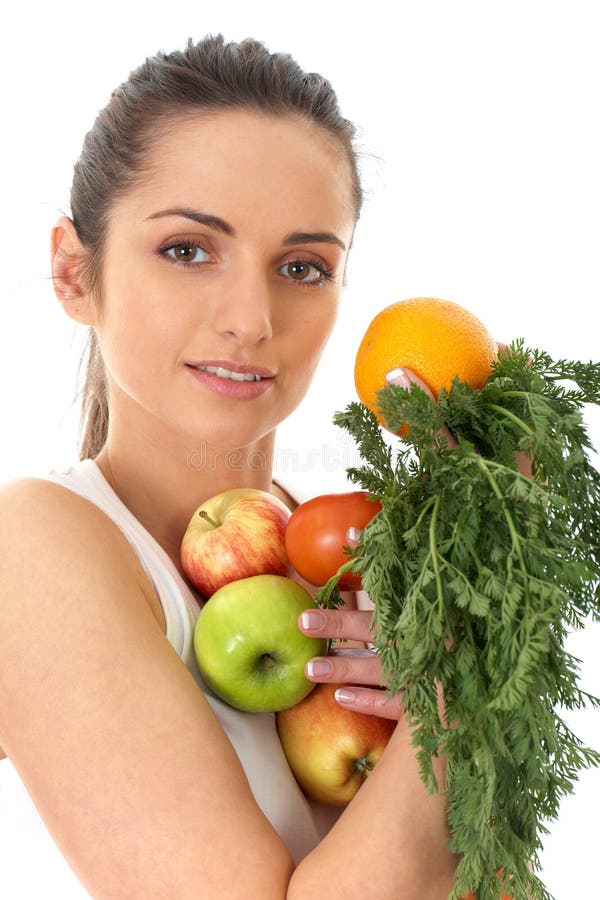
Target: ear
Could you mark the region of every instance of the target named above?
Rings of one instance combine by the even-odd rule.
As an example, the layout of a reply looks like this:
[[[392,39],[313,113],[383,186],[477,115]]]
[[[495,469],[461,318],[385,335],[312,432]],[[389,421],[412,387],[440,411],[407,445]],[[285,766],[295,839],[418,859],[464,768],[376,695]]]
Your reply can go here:
[[[55,225],[51,234],[51,263],[54,291],[62,307],[69,317],[81,324],[94,325],[96,321],[96,310],[90,291],[84,283],[83,266],[87,252],[79,239],[73,223],[68,217],[62,216]]]

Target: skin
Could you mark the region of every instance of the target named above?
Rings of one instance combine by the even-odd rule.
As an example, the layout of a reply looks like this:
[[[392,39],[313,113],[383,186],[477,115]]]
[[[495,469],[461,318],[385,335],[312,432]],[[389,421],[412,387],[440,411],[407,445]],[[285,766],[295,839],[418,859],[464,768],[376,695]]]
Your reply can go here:
[[[113,209],[107,237],[101,298],[84,291],[64,307],[75,321],[95,327],[108,375],[110,411],[109,438],[95,461],[117,494],[168,554],[180,572],[179,546],[192,508],[222,490],[243,485],[280,494],[270,478],[276,426],[293,411],[305,395],[338,313],[343,277],[354,230],[349,168],[346,179],[328,179],[330,168],[340,164],[339,149],[326,137],[316,142],[313,130],[296,121],[284,122],[244,111],[231,113],[180,122],[149,160],[149,175]],[[250,403],[228,400],[197,387],[185,369],[185,362],[209,358],[255,363],[277,373],[272,391]],[[328,674],[305,673],[312,681],[349,681],[378,688],[356,689],[354,701],[340,701],[343,706],[393,718],[402,716],[401,698],[388,699],[379,688],[381,680],[377,659],[331,659]],[[367,642],[370,613],[354,612],[343,628],[332,611],[327,611],[318,636]],[[69,218],[61,217],[52,234],[52,252],[59,276],[66,255],[86,255]],[[291,278],[286,263],[316,256],[335,272],[334,279],[309,286]],[[183,208],[210,212],[233,226],[236,238],[178,216],[150,218],[160,211]],[[187,268],[156,250],[179,239],[197,243],[200,248]],[[309,242],[292,248],[284,246],[282,236],[297,231],[335,234],[344,244]],[[208,471],[193,464],[198,457],[211,461]],[[428,390],[418,377],[406,369],[406,377]],[[319,273],[312,266],[306,280],[315,280]],[[300,630],[313,634],[299,620]]]
[[[312,679],[356,684],[356,698],[344,706],[400,719],[384,755],[362,789],[319,845],[295,869],[286,847],[256,805],[241,766],[203,694],[164,637],[164,621],[157,596],[122,533],[97,507],[56,484],[27,478],[0,489],[0,578],[4,586],[0,626],[0,658],[6,661],[0,681],[0,742],[16,766],[62,852],[94,897],[197,897],[198,878],[207,897],[305,898],[319,892],[334,871],[339,896],[436,900],[450,893],[457,860],[447,851],[445,797],[425,794],[399,697],[386,703],[376,657],[333,657],[333,673]],[[112,208],[102,268],[102,296],[93,296],[80,276],[84,249],[69,219],[61,217],[51,235],[56,297],[73,321],[95,327],[108,373],[110,412],[109,437],[96,462],[116,493],[179,567],[178,548],[192,509],[221,490],[243,486],[275,491],[271,473],[275,428],[302,400],[336,318],[354,222],[348,164],[329,138],[302,122],[238,111],[171,122],[142,180]],[[244,404],[206,391],[187,371],[184,363],[209,357],[265,366],[276,374],[270,391]],[[346,609],[323,611],[317,634],[364,643],[369,640],[369,613]],[[333,270],[334,279],[316,287],[295,284],[288,264],[314,257]],[[183,206],[221,217],[235,230],[235,237],[183,218],[151,218],[156,212]],[[185,268],[159,254],[160,249],[184,240],[202,246],[197,267]],[[332,233],[344,244],[312,240],[288,246],[283,239],[292,232]],[[192,465],[199,448],[211,464],[209,469]],[[443,788],[445,761],[434,762]],[[127,679],[122,677],[122,659],[127,657]],[[315,635],[314,622],[300,627]]]
[[[221,490],[242,485],[270,490],[275,426],[292,412],[304,396],[337,315],[346,259],[354,228],[348,178],[330,179],[331,166],[340,167],[339,150],[304,124],[238,111],[224,115],[189,119],[170,131],[150,161],[150,173],[113,210],[107,236],[101,299],[85,292],[65,309],[72,319],[95,327],[109,379],[110,423],[107,443],[95,461],[126,504],[174,560],[192,508]],[[223,359],[263,366],[277,375],[271,391],[249,403],[229,400],[199,387],[183,364],[205,359]],[[285,264],[314,257],[334,270],[335,276],[329,283],[307,285],[286,274]],[[220,217],[235,229],[235,238],[181,217],[148,218],[160,211],[186,207]],[[61,219],[53,233],[54,265],[60,269],[64,253],[84,254],[69,219]],[[347,248],[324,242],[285,246],[283,236],[299,231],[335,233]],[[185,269],[173,251],[161,256],[158,249],[177,240],[195,242],[201,247]],[[201,468],[194,461],[204,457],[210,465]],[[311,267],[307,281],[319,274]]]

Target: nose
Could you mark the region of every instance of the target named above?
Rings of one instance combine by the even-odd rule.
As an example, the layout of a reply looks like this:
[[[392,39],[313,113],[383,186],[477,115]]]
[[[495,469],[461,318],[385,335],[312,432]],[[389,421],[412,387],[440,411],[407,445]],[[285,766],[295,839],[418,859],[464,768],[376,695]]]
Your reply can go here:
[[[266,340],[272,336],[271,305],[271,295],[264,275],[250,272],[248,267],[237,277],[228,278],[222,285],[214,305],[213,323],[216,332],[228,337],[242,346],[253,346]]]

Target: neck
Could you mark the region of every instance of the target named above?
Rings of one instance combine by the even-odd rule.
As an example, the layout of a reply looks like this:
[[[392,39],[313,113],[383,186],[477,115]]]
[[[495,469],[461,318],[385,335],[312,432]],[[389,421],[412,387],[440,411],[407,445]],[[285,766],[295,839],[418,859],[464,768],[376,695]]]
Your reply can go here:
[[[203,443],[192,450],[177,441],[154,444],[131,440],[131,435],[111,423],[106,443],[94,461],[117,495],[144,527],[164,549],[180,569],[179,550],[183,535],[196,508],[207,499],[230,488],[250,487],[273,492],[272,465],[275,431],[270,433],[247,447],[226,450]]]

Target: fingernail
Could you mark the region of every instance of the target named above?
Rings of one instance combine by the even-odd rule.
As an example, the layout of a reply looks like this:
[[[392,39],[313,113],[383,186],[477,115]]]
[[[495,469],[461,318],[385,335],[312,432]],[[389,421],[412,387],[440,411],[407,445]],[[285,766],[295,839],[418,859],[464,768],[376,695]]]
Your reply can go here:
[[[323,628],[326,623],[326,618],[323,613],[317,610],[309,610],[302,613],[300,617],[301,627],[306,630],[319,630]]]
[[[386,382],[401,387],[406,388],[410,387],[410,380],[402,368],[395,368],[386,373]]]
[[[306,665],[307,673],[309,677],[321,676],[330,674],[332,671],[332,666],[330,662],[325,659],[320,658],[316,658],[309,661]]]
[[[342,703],[347,702],[347,703],[354,702],[356,698],[355,692],[346,688],[340,688],[335,691],[334,697],[337,701]]]
[[[347,531],[347,541],[356,545],[358,545],[362,533],[362,529],[352,526],[350,526]]]

